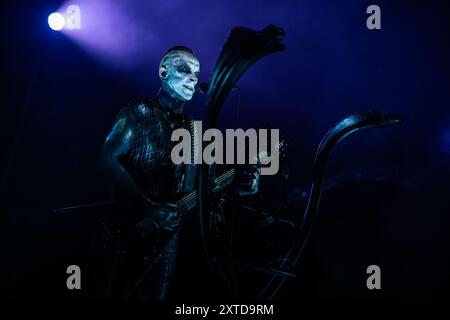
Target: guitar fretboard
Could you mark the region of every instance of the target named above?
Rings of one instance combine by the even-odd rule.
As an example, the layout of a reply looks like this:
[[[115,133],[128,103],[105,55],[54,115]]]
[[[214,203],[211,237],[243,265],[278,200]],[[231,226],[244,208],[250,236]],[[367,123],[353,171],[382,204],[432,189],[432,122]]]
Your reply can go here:
[[[197,192],[193,191],[181,199],[177,202],[175,208],[178,213],[185,213],[193,208],[197,205]],[[214,181],[215,185],[219,187],[219,188],[223,188],[227,186],[232,182],[234,175],[234,168],[217,177]]]
[[[181,199],[176,203],[175,210],[180,214],[185,213],[194,208],[197,204],[197,192],[193,191]],[[218,189],[222,189],[231,184],[233,180],[235,171],[236,170],[232,169],[217,177],[214,181],[215,185]],[[262,152],[254,159],[255,161],[259,160],[264,163],[269,156],[267,152]],[[283,140],[276,145],[276,149],[280,149],[284,144]]]

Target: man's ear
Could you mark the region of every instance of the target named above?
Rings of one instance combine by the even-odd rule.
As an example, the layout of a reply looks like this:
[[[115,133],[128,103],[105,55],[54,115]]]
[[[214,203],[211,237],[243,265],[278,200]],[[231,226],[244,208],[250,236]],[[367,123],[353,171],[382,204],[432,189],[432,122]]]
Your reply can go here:
[[[166,79],[168,74],[167,69],[164,65],[160,67],[159,71],[159,75],[161,79]]]

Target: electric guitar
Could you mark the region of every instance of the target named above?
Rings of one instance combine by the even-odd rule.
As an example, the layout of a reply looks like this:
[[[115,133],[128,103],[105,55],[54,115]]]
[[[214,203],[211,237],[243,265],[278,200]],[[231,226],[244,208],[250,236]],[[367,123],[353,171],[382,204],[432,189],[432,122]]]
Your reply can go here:
[[[131,263],[138,269],[133,273],[137,276],[129,275],[136,280],[132,280],[133,285],[128,291],[130,296],[134,290],[144,278],[151,268],[166,245],[184,223],[189,216],[191,210],[197,206],[197,191],[192,191],[180,199],[175,203],[166,204],[177,217],[178,220],[177,227],[172,229],[160,227],[151,215],[136,223],[135,228],[136,232],[134,237],[132,237],[129,247],[129,260],[135,260]],[[234,168],[227,171],[214,179],[212,191],[217,193],[225,190],[233,183],[235,176],[235,170]],[[269,154],[266,152],[261,152],[255,159],[257,163],[269,161]],[[276,146],[282,155],[286,142],[282,139]]]
[[[174,213],[180,221],[184,220],[187,214],[189,214],[192,209],[196,207],[197,203],[197,191],[192,191],[183,197],[175,203],[169,203],[168,206]],[[158,232],[161,228],[157,224],[152,217],[148,217],[136,223],[136,227],[140,230],[142,238]],[[214,180],[212,192],[217,192],[226,189],[234,180],[235,170],[234,168],[222,174]],[[256,163],[269,161],[269,154],[266,152],[262,152],[254,158]],[[286,144],[285,140],[281,140],[276,146],[282,157],[283,155]]]

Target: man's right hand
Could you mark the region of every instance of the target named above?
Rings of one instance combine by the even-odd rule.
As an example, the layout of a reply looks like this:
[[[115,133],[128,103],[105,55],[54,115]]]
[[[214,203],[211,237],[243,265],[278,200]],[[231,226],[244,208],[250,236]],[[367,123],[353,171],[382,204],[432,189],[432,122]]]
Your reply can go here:
[[[174,204],[166,204],[156,203],[150,200],[149,201],[148,215],[162,228],[170,231],[174,231],[176,227],[180,224],[180,217],[176,211]]]
[[[178,214],[174,209],[176,208],[175,207],[171,205],[167,205],[157,209],[156,213],[159,224],[160,223],[161,227],[165,229],[170,231],[174,231],[179,225],[181,220],[179,215]]]

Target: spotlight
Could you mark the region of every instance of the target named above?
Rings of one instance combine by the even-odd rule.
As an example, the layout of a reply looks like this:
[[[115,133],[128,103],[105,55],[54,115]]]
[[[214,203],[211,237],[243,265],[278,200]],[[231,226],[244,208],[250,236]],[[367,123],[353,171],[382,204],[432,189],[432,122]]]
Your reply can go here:
[[[62,30],[66,22],[64,17],[61,13],[55,12],[51,14],[50,14],[48,18],[48,23],[51,29],[57,31]]]

